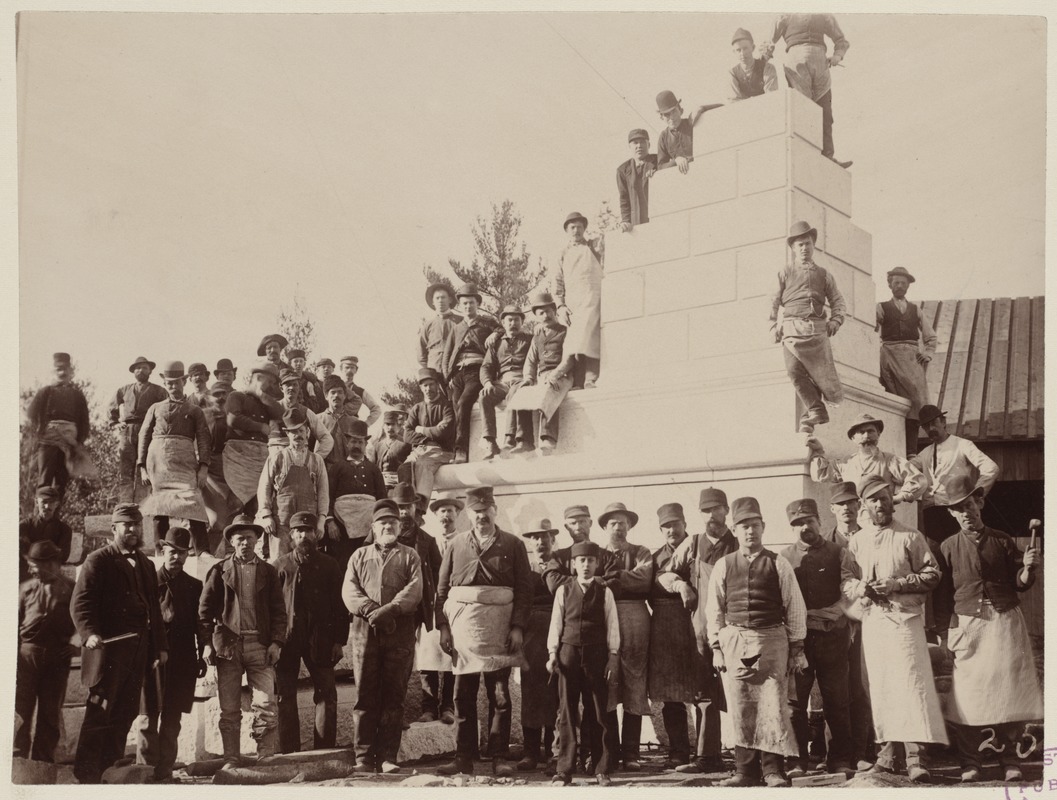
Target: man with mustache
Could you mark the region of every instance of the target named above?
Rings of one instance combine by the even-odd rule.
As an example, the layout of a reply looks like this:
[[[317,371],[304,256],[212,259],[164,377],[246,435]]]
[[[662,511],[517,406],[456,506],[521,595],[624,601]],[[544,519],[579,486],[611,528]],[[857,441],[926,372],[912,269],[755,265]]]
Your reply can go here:
[[[404,438],[413,448],[405,462],[410,465],[412,483],[416,492],[426,497],[431,497],[437,469],[452,461],[455,444],[455,415],[450,401],[441,388],[442,377],[432,368],[422,368],[418,374],[418,383],[424,395],[424,400],[414,405],[404,423]]]
[[[291,369],[284,369],[280,371],[279,379],[282,396],[280,403],[285,412],[298,407],[303,410],[307,420],[311,436],[310,441],[315,452],[319,454],[323,459],[327,459],[334,446],[334,438],[317,414],[304,403],[301,393],[301,381]],[[276,422],[272,427],[272,434],[280,440],[284,438],[281,434],[280,424]]]
[[[485,342],[485,353],[480,372],[480,381],[483,387],[480,396],[480,404],[485,428],[482,443],[486,459],[499,455],[500,449],[496,442],[496,406],[505,399],[509,398],[523,382],[527,354],[532,341],[532,335],[522,330],[525,315],[517,305],[511,305],[503,308],[500,314],[502,329],[494,332]],[[532,412],[509,409],[507,414],[505,436],[505,447],[509,450],[519,452],[533,449]]]
[[[336,435],[344,441],[343,450],[346,454],[344,461],[328,465],[330,509],[324,527],[327,539],[321,540],[322,548],[344,569],[352,552],[364,542],[369,533],[369,521],[374,502],[385,498],[387,494],[385,483],[378,468],[365,457],[367,437],[367,425],[364,421],[346,414],[341,418]]]
[[[383,432],[367,445],[366,456],[381,472],[387,488],[390,489],[400,482],[398,472],[411,452],[412,446],[403,439],[403,422],[408,412],[392,408],[383,413]]]
[[[559,255],[552,279],[552,292],[556,305],[559,320],[567,329],[563,345],[564,356],[575,355],[573,389],[595,388],[600,371],[601,284],[603,273],[599,252],[599,241],[584,238],[589,222],[580,212],[572,212],[566,218],[564,228],[569,241]]]
[[[910,423],[918,419],[919,409],[929,402],[926,374],[927,365],[935,354],[937,337],[929,322],[916,305],[905,298],[909,287],[916,279],[903,266],[887,271],[887,283],[892,292],[892,299],[877,304],[875,330],[880,332],[881,343],[880,360],[880,382],[887,391],[910,400],[911,406],[907,419]],[[916,433],[917,424],[912,426],[907,432]]]
[[[354,382],[359,368],[358,356],[345,356],[340,359],[339,366],[341,374],[346,386],[346,406],[349,414],[357,418],[362,407],[366,407],[368,411],[366,422],[369,428],[378,420],[382,413],[381,408],[368,391]]]
[[[136,490],[139,476],[137,461],[140,428],[148,409],[153,405],[166,399],[166,392],[161,386],[148,382],[156,364],[140,355],[129,367],[129,372],[133,373],[135,381],[120,388],[112,398],[109,406],[110,426],[120,428],[120,441],[118,449],[119,475],[117,491],[118,501],[124,503],[134,502],[137,498]]]
[[[431,368],[439,372],[443,370],[445,345],[461,318],[452,308],[457,301],[453,291],[446,283],[437,282],[428,286],[425,292],[425,300],[435,314],[424,321],[419,333],[417,345],[417,357],[420,368]]]
[[[72,474],[96,478],[95,470],[83,446],[90,433],[89,409],[84,394],[73,382],[74,372],[69,353],[54,353],[53,358],[55,382],[38,390],[26,411],[31,428],[37,437],[35,460],[38,487],[55,486],[62,495]]]
[[[649,180],[657,169],[657,156],[649,153],[649,133],[644,129],[632,129],[628,135],[628,146],[632,157],[617,167],[616,174],[621,214],[621,231],[630,232],[635,225],[649,223],[648,206]]]

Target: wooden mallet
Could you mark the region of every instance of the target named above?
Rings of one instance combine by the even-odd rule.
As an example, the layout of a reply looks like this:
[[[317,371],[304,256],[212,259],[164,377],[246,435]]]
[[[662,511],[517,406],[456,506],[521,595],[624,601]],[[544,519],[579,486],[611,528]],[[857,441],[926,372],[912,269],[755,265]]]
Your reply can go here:
[[[1030,538],[1029,549],[1036,549],[1036,531],[1042,526],[1042,522],[1038,519],[1034,518],[1029,521]]]

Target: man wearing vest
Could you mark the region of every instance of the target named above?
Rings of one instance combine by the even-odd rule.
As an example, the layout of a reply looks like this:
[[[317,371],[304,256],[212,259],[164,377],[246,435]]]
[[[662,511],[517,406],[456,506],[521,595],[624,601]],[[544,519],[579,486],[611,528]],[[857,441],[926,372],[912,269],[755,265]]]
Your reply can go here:
[[[734,500],[731,514],[740,548],[717,562],[709,580],[706,605],[707,627],[715,665],[724,675],[724,684],[734,730],[736,775],[720,782],[721,786],[756,786],[761,780],[768,787],[789,786],[783,774],[783,756],[796,756],[797,750],[788,712],[788,673],[805,669],[806,608],[791,564],[783,557],[763,548],[764,523],[758,501],[750,496]]]
[[[486,339],[484,359],[480,369],[480,381],[483,387],[480,394],[480,403],[485,429],[481,445],[487,459],[499,455],[500,449],[496,442],[496,406],[504,400],[508,401],[523,381],[527,356],[532,340],[532,334],[522,330],[525,315],[517,305],[507,305],[500,313],[501,329],[497,330]],[[505,448],[512,451],[517,444],[519,452],[533,449],[532,411],[508,409],[505,430]]]
[[[705,524],[705,532],[688,537],[676,548],[664,569],[658,576],[658,582],[666,591],[678,594],[685,607],[690,610],[697,652],[701,659],[694,661],[698,688],[695,696],[697,733],[694,758],[690,763],[675,767],[677,771],[694,774],[718,772],[723,769],[721,757],[720,712],[726,708],[722,682],[713,665],[713,651],[707,638],[705,610],[708,584],[713,567],[717,561],[738,549],[738,541],[725,523],[730,509],[724,491],[708,486],[699,493],[699,509]]]
[[[846,603],[841,592],[843,582],[858,577],[855,564],[845,547],[822,538],[817,504],[813,499],[805,498],[788,504],[786,511],[796,542],[782,550],[781,554],[792,566],[805,603],[807,632],[804,645],[807,668],[795,674],[795,697],[791,698],[792,720],[799,750],[799,760],[787,773],[790,778],[800,776],[810,768],[808,751],[809,739],[807,704],[816,678],[822,698],[825,720],[830,729],[831,739],[827,755],[827,770],[835,774],[850,771],[851,732],[849,710],[849,663],[850,629],[844,611]]]
[[[766,92],[777,91],[777,71],[769,59],[756,58],[754,54],[755,44],[751,33],[739,27],[734,33],[732,39],[732,48],[739,61],[730,70],[731,89],[730,100],[732,102],[762,95]]]
[[[346,405],[348,413],[354,416],[359,416],[360,409],[365,405],[368,410],[366,421],[369,429],[378,420],[382,413],[381,408],[369,392],[355,383],[354,379],[358,371],[358,356],[344,356],[339,363],[339,367],[346,384]]]
[[[135,381],[119,389],[111,401],[109,409],[111,427],[119,427],[120,439],[118,450],[119,468],[117,499],[119,503],[136,502],[145,495],[145,490],[137,493],[138,479],[137,459],[140,429],[147,410],[153,405],[166,399],[166,392],[161,386],[149,382],[149,377],[157,364],[140,355],[130,366],[129,370],[135,377]]]
[[[887,391],[910,400],[911,406],[907,416],[908,421],[918,420],[919,408],[929,403],[926,369],[936,351],[937,337],[929,322],[917,306],[905,299],[909,286],[916,279],[903,267],[897,267],[887,272],[887,280],[893,298],[877,304],[875,329],[881,334],[880,367],[880,382]],[[911,431],[916,434],[916,424]]]

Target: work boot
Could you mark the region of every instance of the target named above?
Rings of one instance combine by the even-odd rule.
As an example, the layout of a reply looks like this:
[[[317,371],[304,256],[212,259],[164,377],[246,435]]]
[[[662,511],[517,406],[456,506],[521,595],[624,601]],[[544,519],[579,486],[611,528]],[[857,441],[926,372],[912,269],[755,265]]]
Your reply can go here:
[[[534,771],[537,767],[540,759],[541,729],[527,727],[523,726],[523,738],[524,742],[523,755],[521,759],[516,765],[517,771]]]
[[[908,776],[911,781],[915,783],[927,783],[931,782],[931,774],[927,769],[920,767],[908,767]]]
[[[472,761],[468,759],[455,758],[456,760],[448,764],[443,765],[437,768],[437,774],[445,776],[452,776],[460,774],[472,775],[474,771],[474,767]]]
[[[501,758],[494,758],[492,763],[493,775],[496,777],[510,777],[514,775],[514,767],[505,760]]]
[[[375,774],[377,771],[375,759],[370,756],[363,756],[358,759],[356,764],[353,768],[353,773],[358,774]]]
[[[729,778],[724,779],[715,784],[722,787],[746,787],[757,786],[760,782],[742,773],[736,773]]]
[[[491,459],[500,454],[500,450],[493,438],[491,439],[482,437],[480,444],[483,452],[483,459],[487,460]]]
[[[454,724],[455,720],[455,715],[451,710],[445,709],[441,714],[440,718],[442,723],[449,725]]]
[[[237,730],[233,731],[221,731],[221,735],[224,764],[222,768],[227,769],[239,767],[242,763],[240,749],[240,731]]]
[[[769,773],[763,777],[763,779],[765,786],[773,788],[790,786],[790,781],[778,773]]]
[[[436,721],[437,717],[434,713],[429,711],[424,711],[421,715],[417,721],[417,722],[422,723],[430,723]]]

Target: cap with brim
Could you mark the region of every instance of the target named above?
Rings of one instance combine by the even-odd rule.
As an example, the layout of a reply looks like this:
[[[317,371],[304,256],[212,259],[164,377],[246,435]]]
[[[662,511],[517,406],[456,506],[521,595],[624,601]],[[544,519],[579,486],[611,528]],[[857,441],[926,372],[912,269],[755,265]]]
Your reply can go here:
[[[168,529],[165,535],[159,543],[159,545],[167,545],[181,552],[189,552],[191,543],[191,535],[189,530],[183,527],[177,526],[173,526]]]
[[[523,538],[541,538],[546,535],[557,536],[559,531],[551,526],[551,521],[547,518],[540,520],[537,528],[523,532],[522,535]]]
[[[279,370],[273,363],[263,360],[255,363],[251,370],[251,375],[259,373],[266,374],[278,379],[279,374]]]
[[[787,505],[786,512],[789,523],[795,523],[803,519],[812,517],[819,518],[819,513],[816,501],[811,498],[804,498],[792,502]]]
[[[404,416],[403,412],[395,410],[388,410],[383,413],[383,422],[389,424],[401,422],[403,416]]]
[[[591,514],[587,505],[573,505],[566,508],[563,515],[564,519],[569,519],[583,516],[590,517]]]
[[[587,218],[579,212],[573,212],[568,214],[563,224],[563,230],[567,230],[568,226],[573,222],[578,221],[582,222],[585,228],[589,225]]]
[[[129,372],[134,372],[137,367],[142,365],[146,365],[152,370],[156,368],[156,363],[140,355],[129,367]]]
[[[279,380],[281,384],[294,383],[300,383],[301,380],[301,376],[291,369],[285,368],[281,368],[279,375]]]
[[[435,282],[428,286],[425,293],[425,299],[430,308],[435,309],[434,296],[437,291],[443,290],[448,294],[453,305],[457,299],[451,287],[443,282]]]
[[[869,475],[860,480],[857,486],[857,492],[860,498],[864,500],[875,495],[883,490],[891,488],[889,482],[879,475]]]
[[[649,133],[644,129],[632,129],[628,135],[628,142],[630,143],[639,140],[645,140],[648,142],[650,138]]]
[[[286,358],[291,361],[298,358],[303,359],[307,358],[303,349],[290,349],[286,351]]]
[[[817,230],[809,225],[806,221],[796,221],[790,228],[787,237],[787,246],[791,246],[794,240],[806,234],[811,236],[812,242],[817,242]]]
[[[302,511],[293,513],[290,519],[289,524],[289,528],[293,530],[301,528],[307,528],[314,529],[317,527],[318,519],[316,515],[311,512]]]
[[[132,503],[120,503],[112,510],[111,523],[124,522],[142,522],[142,514],[138,504]]]
[[[442,383],[442,379],[439,373],[435,369],[427,367],[420,369],[418,373],[417,382],[419,385],[428,380],[433,380],[438,383]]]
[[[670,503],[662,505],[658,509],[658,525],[663,526],[675,521],[680,521],[685,522],[685,515],[682,505],[678,503]]]
[[[60,499],[61,494],[58,488],[54,486],[49,485],[47,486],[42,486],[37,488],[35,492],[35,496],[40,498],[55,499]]]
[[[328,366],[332,367],[332,368],[336,366],[333,360],[329,358],[322,358],[315,363],[314,367]]]
[[[516,316],[524,320],[524,313],[517,305],[508,305],[502,309],[499,315],[500,320],[507,316]]]
[[[193,362],[187,369],[187,376],[193,376],[199,374],[209,375],[209,371],[205,364],[200,362]]]
[[[233,388],[231,383],[224,381],[215,381],[209,388],[210,395],[219,396],[225,396],[233,391]]]
[[[383,499],[376,502],[373,508],[372,521],[376,521],[387,518],[399,518],[399,511],[396,503],[389,499]]]
[[[741,40],[747,40],[751,43],[755,43],[752,34],[743,28],[738,28],[733,35],[731,43],[732,45]]]
[[[940,417],[946,417],[945,413],[941,409],[934,405],[926,404],[919,409],[918,416],[919,425],[924,426],[930,423]]]
[[[433,500],[429,505],[429,509],[435,513],[440,508],[444,506],[454,506],[460,512],[464,507],[463,502],[452,492],[442,494]]]
[[[231,536],[240,531],[248,531],[253,532],[258,537],[263,534],[264,530],[262,526],[255,523],[253,517],[248,515],[239,515],[228,525],[224,528],[223,535],[226,540],[230,540]]]
[[[742,497],[734,500],[731,506],[731,510],[732,524],[736,525],[740,523],[754,518],[762,520],[762,513],[757,499],[753,497]]]
[[[283,416],[282,421],[283,429],[289,431],[294,430],[308,424],[308,419],[304,409],[299,406],[288,410]]]
[[[353,355],[348,355],[340,358],[340,363],[350,362],[358,365],[358,357]]]
[[[474,511],[483,509],[495,505],[492,487],[483,486],[469,489],[466,494],[466,508]]]
[[[417,500],[416,492],[412,486],[405,482],[399,482],[389,492],[388,498],[395,503],[402,505],[408,505],[415,504]]]
[[[54,365],[69,365],[71,362],[71,356],[67,353],[61,352],[53,353],[53,361]]]
[[[867,413],[863,413],[855,418],[847,430],[847,436],[850,440],[858,428],[868,425],[872,425],[876,427],[879,434],[883,432],[884,428],[884,422]]]
[[[556,308],[556,303],[550,292],[542,291],[532,296],[530,303],[530,309],[534,312],[539,308],[544,308],[548,306]]]
[[[917,281],[912,274],[904,267],[898,266],[887,272],[885,277],[889,280],[893,277],[903,277],[907,279],[908,283],[913,283]]]
[[[590,541],[584,541],[573,544],[570,550],[570,558],[585,557],[599,557],[600,549],[597,543]]]
[[[722,490],[712,487],[707,487],[701,490],[699,497],[699,511],[706,511],[718,506],[729,507],[727,497]]]
[[[59,547],[49,540],[44,540],[33,543],[29,548],[26,557],[30,561],[43,562],[61,560],[62,554]]]
[[[274,342],[278,343],[281,348],[285,348],[289,343],[287,339],[280,334],[269,334],[262,339],[257,350],[257,355],[261,357],[265,356],[266,348],[269,343]]]
[[[608,505],[600,516],[598,520],[600,527],[604,528],[609,520],[616,514],[621,513],[628,517],[628,525],[629,529],[634,527],[637,523],[639,518],[637,514],[627,509],[624,503],[618,502]]]
[[[830,498],[830,503],[841,503],[853,500],[857,500],[858,496],[855,484],[847,481],[841,483],[836,486]]]
[[[958,476],[947,485],[946,490],[948,498],[947,507],[960,504],[969,497],[974,495],[983,496],[983,489],[977,486],[971,479],[966,476]]]

